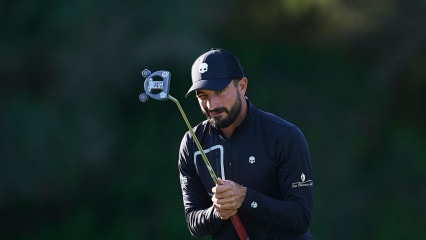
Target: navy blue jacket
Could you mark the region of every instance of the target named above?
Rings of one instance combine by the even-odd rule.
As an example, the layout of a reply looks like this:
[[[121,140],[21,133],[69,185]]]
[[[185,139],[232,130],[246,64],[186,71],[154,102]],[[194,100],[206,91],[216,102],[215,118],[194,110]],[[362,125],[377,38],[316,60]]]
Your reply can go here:
[[[219,130],[214,128],[206,121],[197,125],[194,130],[217,176],[226,179],[231,180],[247,188],[247,194],[238,214],[251,240],[295,239],[313,239],[309,231],[312,216],[313,198],[313,187],[311,165],[308,145],[302,132],[294,125],[276,116],[258,109],[247,100],[248,104],[248,114],[240,126],[236,128],[230,140],[224,138]],[[214,240],[225,239],[223,240],[239,239],[230,220],[222,220],[212,207],[211,190],[214,184],[199,152],[189,132],[187,132],[181,142],[178,165],[186,220],[189,230],[194,237],[202,237],[210,234]]]

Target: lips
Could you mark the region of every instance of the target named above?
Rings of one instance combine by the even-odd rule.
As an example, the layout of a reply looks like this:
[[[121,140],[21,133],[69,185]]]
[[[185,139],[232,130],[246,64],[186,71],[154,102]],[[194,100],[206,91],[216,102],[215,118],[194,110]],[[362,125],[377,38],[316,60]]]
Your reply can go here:
[[[215,109],[210,111],[209,112],[210,117],[212,117],[212,118],[217,116],[226,111],[223,109]]]
[[[209,115],[212,117],[214,117],[222,113],[224,111],[209,111]]]

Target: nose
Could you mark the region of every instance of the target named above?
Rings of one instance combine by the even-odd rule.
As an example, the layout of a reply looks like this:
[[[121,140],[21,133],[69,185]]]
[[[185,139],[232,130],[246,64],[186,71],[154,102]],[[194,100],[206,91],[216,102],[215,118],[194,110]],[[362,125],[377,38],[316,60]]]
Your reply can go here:
[[[206,102],[206,107],[209,109],[207,110],[212,110],[216,109],[219,105],[218,101],[216,100],[218,100],[213,94],[211,97],[210,95]]]

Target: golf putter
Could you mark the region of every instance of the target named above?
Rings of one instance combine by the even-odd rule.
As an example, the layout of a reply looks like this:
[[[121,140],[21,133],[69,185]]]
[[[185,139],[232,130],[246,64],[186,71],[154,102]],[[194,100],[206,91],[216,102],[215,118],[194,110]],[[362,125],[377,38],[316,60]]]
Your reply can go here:
[[[162,70],[151,73],[151,71],[147,69],[144,69],[141,74],[145,78],[144,87],[145,92],[141,93],[139,96],[139,100],[142,102],[147,102],[150,98],[163,101],[170,100],[174,102],[177,106],[190,132],[206,166],[212,179],[214,184],[218,184],[218,179],[206,155],[187,118],[185,113],[178,100],[169,94],[170,87],[170,83],[171,75],[169,71]],[[236,214],[230,218],[235,229],[240,239],[241,240],[249,240],[248,235],[238,215]]]

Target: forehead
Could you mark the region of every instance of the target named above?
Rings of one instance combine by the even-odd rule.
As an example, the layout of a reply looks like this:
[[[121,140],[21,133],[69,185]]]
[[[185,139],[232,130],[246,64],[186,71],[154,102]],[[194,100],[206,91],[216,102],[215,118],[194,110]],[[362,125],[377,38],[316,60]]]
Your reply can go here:
[[[214,92],[221,91],[228,88],[232,85],[233,85],[233,81],[229,81],[231,82],[223,89],[219,90],[212,90],[206,89],[200,88],[202,89],[196,89],[195,92],[196,95],[202,93],[206,94]]]
[[[211,90],[205,89],[198,89],[196,90],[195,91],[196,95],[201,94],[208,94],[215,91]]]

